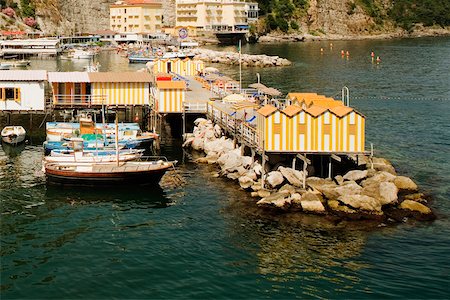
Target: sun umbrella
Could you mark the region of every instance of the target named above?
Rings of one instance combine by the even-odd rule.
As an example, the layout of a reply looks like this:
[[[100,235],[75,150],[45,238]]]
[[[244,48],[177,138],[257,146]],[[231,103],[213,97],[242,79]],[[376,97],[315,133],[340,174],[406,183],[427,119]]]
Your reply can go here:
[[[219,71],[217,68],[213,67],[205,67],[203,71],[207,73],[218,73]]]
[[[222,99],[223,102],[237,102],[246,100],[246,97],[244,95],[240,94],[230,94]]]
[[[271,96],[280,96],[282,93],[278,90],[274,88],[267,88],[262,90],[263,93],[268,95]]]
[[[263,84],[259,83],[252,83],[254,84],[250,84],[249,87],[252,88],[259,89],[257,90],[265,89],[268,87]]]

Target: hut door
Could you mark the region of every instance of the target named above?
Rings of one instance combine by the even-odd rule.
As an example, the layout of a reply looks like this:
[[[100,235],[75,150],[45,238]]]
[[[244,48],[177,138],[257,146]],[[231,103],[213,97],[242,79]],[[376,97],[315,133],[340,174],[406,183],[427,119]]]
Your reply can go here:
[[[167,63],[167,72],[170,73],[171,71],[171,67],[172,63],[170,61],[168,62]]]

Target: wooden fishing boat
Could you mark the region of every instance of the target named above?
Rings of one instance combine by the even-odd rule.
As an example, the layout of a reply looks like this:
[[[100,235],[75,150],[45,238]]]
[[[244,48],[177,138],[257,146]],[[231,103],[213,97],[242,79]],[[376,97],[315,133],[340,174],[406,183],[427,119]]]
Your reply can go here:
[[[13,144],[17,144],[23,142],[25,139],[26,133],[25,129],[21,126],[7,126],[2,129],[1,133],[2,139],[5,143]]]
[[[107,185],[124,183],[131,184],[140,184],[157,185],[167,170],[174,167],[175,162],[160,159],[158,160],[136,161],[101,163],[69,163],[51,162],[44,165],[45,171],[48,181],[55,183],[68,184],[92,185],[105,184]]]
[[[44,157],[44,164],[51,162],[62,162],[60,163],[69,162],[98,163],[113,162],[117,160],[117,157],[115,151],[107,151],[103,150],[91,151],[88,150],[84,151],[62,151],[52,150],[49,156]],[[119,151],[118,161],[130,161],[135,160],[139,158],[143,155],[144,149],[126,149]]]

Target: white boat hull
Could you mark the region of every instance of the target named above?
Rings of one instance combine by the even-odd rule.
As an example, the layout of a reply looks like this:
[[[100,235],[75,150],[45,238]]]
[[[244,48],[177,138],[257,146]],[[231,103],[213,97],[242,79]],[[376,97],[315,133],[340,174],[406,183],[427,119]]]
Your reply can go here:
[[[21,126],[7,126],[1,131],[2,141],[9,144],[16,144],[20,143],[24,141],[26,136],[26,132],[24,128]]]

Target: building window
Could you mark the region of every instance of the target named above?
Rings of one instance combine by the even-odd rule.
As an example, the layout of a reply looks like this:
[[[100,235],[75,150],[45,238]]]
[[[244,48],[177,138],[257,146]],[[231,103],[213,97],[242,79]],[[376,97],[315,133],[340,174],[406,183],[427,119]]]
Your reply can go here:
[[[21,93],[19,88],[4,88],[0,89],[0,100],[4,101],[11,100],[15,101],[19,103],[21,100]]]
[[[14,100],[15,93],[14,92],[14,88],[7,88],[3,89],[5,90],[5,99],[8,100]]]

